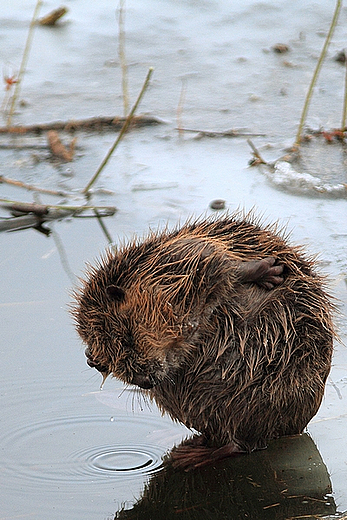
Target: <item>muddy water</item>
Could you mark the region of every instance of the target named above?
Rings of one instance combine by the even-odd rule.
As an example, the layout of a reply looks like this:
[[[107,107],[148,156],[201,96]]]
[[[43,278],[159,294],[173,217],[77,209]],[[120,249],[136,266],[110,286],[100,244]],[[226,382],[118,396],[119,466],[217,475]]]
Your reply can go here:
[[[251,138],[267,160],[275,160],[293,140],[306,89],[332,15],[332,5],[309,2],[176,2],[160,1],[127,2],[125,24],[130,102],[134,101],[150,65],[156,70],[140,109],[163,119],[165,124],[132,132],[127,136],[105,170],[97,186],[111,191],[94,193],[93,203],[118,206],[117,215],[104,221],[115,243],[168,223],[172,226],[192,215],[210,214],[209,203],[215,198],[225,199],[227,210],[256,207],[266,221],[278,220],[292,231],[292,242],[306,244],[308,251],[319,254],[323,270],[331,277],[331,292],[338,298],[341,315],[337,319],[341,337],[346,343],[347,214],[345,197],[332,198],[283,182],[247,164],[252,155],[245,138],[197,138],[195,133],[178,134],[174,127],[220,131],[235,128],[267,135]],[[82,348],[68,313],[69,293],[87,261],[93,261],[108,244],[96,219],[76,219],[50,224],[53,234],[48,238],[33,230],[0,235],[1,295],[1,329],[0,518],[110,519],[120,507],[132,508],[148,479],[156,489],[179,489],[177,482],[161,470],[161,456],[189,433],[184,427],[172,423],[133,391],[110,379],[101,392],[99,376],[86,366]],[[15,123],[32,123],[106,115],[122,115],[121,75],[117,50],[116,3],[68,1],[69,15],[57,28],[37,28],[21,93],[22,104],[15,116]],[[241,461],[227,482],[239,482],[232,490],[224,488],[227,465],[200,475],[202,490],[216,482],[205,505],[206,495],[194,495],[187,516],[197,509],[201,519],[213,495],[219,504],[224,504],[223,496],[243,496],[251,518],[284,518],[287,513],[276,514],[278,495],[273,494],[272,475],[288,470],[291,476],[291,495],[301,499],[289,516],[313,514],[307,503],[324,504],[318,513],[347,510],[347,410],[347,348],[336,343],[333,367],[321,409],[307,428],[314,445],[275,446],[266,452],[267,462],[255,455],[249,464]],[[114,134],[79,134],[74,162],[60,165],[50,161],[44,137],[1,138],[1,144],[15,144],[17,148],[0,148],[1,174],[26,182],[71,193],[70,203],[83,203],[79,191],[85,186],[114,140]],[[346,13],[344,9],[309,114],[309,124],[316,128],[338,126],[341,118],[344,68],[332,59],[346,42]],[[2,8],[0,46],[4,72],[18,70],[33,5],[17,0]],[[323,142],[313,174],[324,171],[324,183],[346,183],[343,152],[336,145],[336,162],[331,157],[335,149]],[[25,201],[35,200],[29,192],[1,184],[1,197]],[[259,482],[266,483],[254,500],[263,505],[254,512],[249,504]],[[287,43],[291,49],[286,55],[274,54],[272,44]],[[57,203],[65,201],[40,194],[40,202]],[[57,6],[51,2],[44,2],[44,14]],[[188,488],[194,484],[180,477]],[[329,171],[331,162],[340,168]],[[280,458],[290,452],[290,461]]]

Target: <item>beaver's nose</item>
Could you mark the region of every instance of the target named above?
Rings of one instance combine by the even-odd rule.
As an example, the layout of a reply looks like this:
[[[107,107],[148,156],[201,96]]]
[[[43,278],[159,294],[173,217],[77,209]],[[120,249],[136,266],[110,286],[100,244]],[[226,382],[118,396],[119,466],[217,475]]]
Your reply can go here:
[[[85,350],[85,354],[87,358],[87,363],[91,368],[95,368],[97,370],[102,373],[106,373],[108,372],[106,367],[102,365],[95,360],[93,358],[90,353],[90,351],[88,348]]]
[[[131,384],[138,386],[143,389],[150,389],[154,387],[155,383],[152,377],[150,376],[139,374],[134,374],[134,375],[131,381]]]
[[[98,366],[96,362],[89,358],[87,358],[87,364],[92,368],[97,368],[97,366]]]

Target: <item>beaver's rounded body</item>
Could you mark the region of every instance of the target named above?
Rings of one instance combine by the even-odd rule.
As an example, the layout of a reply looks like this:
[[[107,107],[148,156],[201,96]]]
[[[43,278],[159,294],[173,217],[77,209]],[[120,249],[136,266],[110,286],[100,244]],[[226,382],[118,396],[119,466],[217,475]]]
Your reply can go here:
[[[125,382],[138,385],[155,400],[161,410],[177,420],[203,434],[204,443],[212,447],[228,445],[231,451],[248,451],[264,447],[269,439],[300,433],[320,407],[331,362],[334,336],[329,299],[323,289],[322,280],[314,270],[314,263],[297,248],[289,246],[273,227],[262,227],[251,218],[236,215],[220,219],[188,223],[177,231],[152,234],[142,242],[133,243],[107,255],[100,265],[90,271],[86,281],[78,294],[75,315],[78,330],[87,347],[88,363],[106,375],[111,374]]]

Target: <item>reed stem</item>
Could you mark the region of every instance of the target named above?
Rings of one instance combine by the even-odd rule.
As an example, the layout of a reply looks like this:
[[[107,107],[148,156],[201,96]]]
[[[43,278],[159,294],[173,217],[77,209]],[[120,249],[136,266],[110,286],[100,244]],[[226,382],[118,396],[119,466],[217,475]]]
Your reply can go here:
[[[346,131],[347,111],[347,59],[346,57],[345,68],[345,76],[344,93],[344,97],[343,110],[341,126],[341,132],[345,133],[344,132]],[[346,56],[346,52],[345,50],[345,54]]]
[[[37,0],[33,15],[30,24],[28,34],[26,42],[18,75],[17,81],[12,98],[8,116],[7,121],[7,126],[11,126],[13,116],[15,108],[16,102],[19,96],[21,84],[26,68],[32,42],[34,30],[42,3],[42,0]]]
[[[342,0],[337,0],[335,9],[332,21],[322,50],[307,93],[296,136],[294,147],[299,147],[301,140],[302,133],[303,129],[306,119],[310,102],[312,97],[314,88],[318,78],[326,53],[334,32],[338,19],[342,3]]]
[[[120,63],[122,75],[122,92],[123,102],[124,116],[126,117],[128,113],[129,109],[129,103],[128,80],[128,68],[126,60],[125,49],[125,31],[124,26],[125,16],[125,12],[124,8],[126,0],[120,0],[118,15],[119,39],[118,52]]]

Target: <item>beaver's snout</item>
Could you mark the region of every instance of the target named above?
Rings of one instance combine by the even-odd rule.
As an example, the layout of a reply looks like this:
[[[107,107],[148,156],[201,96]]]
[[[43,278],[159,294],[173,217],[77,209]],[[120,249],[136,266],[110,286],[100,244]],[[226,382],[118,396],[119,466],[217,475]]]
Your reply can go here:
[[[155,382],[153,378],[153,377],[141,374],[134,374],[131,381],[131,384],[138,386],[143,389],[150,389],[154,387],[155,386]]]
[[[91,359],[87,358],[87,364],[92,368],[96,368],[96,369],[98,368],[98,364]]]
[[[90,353],[88,347],[85,351],[85,354],[87,358],[87,363],[91,368],[95,368],[97,370],[102,373],[107,373],[108,371],[107,367],[103,366],[93,359],[93,358]]]

